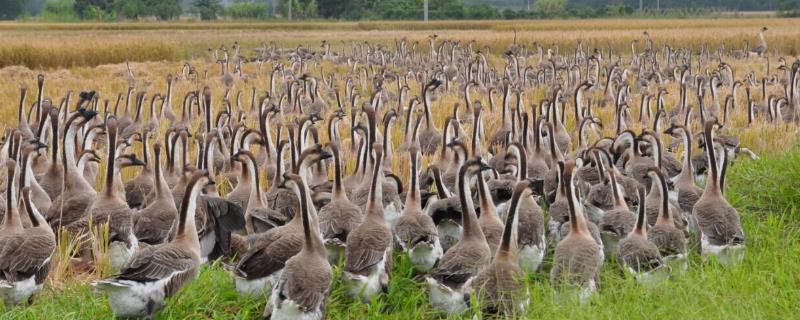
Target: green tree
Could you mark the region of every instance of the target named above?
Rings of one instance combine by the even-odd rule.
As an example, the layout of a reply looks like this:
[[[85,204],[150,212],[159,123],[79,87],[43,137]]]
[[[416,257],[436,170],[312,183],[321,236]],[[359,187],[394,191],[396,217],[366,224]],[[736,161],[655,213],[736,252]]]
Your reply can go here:
[[[74,0],[48,0],[45,4],[42,13],[42,19],[49,21],[73,21],[79,19],[74,9]]]
[[[542,17],[553,17],[563,15],[566,11],[567,0],[536,0],[533,6],[533,11]]]
[[[179,0],[144,0],[145,7],[144,14],[149,16],[153,16],[157,17],[162,20],[167,20],[177,18],[181,15],[182,11]]]
[[[464,7],[460,0],[429,0],[429,14],[431,19],[460,19],[464,17]]]
[[[107,12],[113,11],[114,1],[112,0],[75,0],[74,5],[74,9],[77,14],[81,17],[85,19],[91,19],[96,18],[95,15],[97,15],[98,11]]]
[[[219,0],[194,0],[194,7],[199,14],[202,20],[214,20],[217,18],[217,14],[221,11],[222,8],[220,4]]]
[[[21,14],[22,14],[27,3],[27,0],[0,0],[0,20],[8,20],[15,19]]]
[[[468,19],[498,19],[502,17],[501,13],[498,10],[491,6],[486,4],[479,5],[466,8],[465,13],[465,17]]]
[[[365,9],[370,5],[374,5],[375,0],[316,0],[319,11],[319,16],[327,18],[355,20],[362,18]],[[368,4],[367,1],[371,2]]]
[[[800,16],[800,0],[780,0],[778,3],[778,15],[785,17],[796,17]]]
[[[420,19],[422,16],[422,8],[418,0],[377,0],[374,4],[371,10],[374,13],[376,17],[384,19]]]
[[[264,2],[240,1],[230,5],[226,9],[226,13],[233,18],[250,19],[267,19],[270,13],[268,4]]]

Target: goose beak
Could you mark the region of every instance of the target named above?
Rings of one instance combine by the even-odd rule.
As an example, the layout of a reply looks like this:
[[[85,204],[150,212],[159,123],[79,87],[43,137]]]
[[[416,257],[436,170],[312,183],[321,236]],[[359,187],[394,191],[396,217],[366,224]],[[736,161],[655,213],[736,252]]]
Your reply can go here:
[[[136,157],[136,155],[132,155],[130,156],[131,166],[144,166],[145,164],[144,162]]]
[[[323,160],[328,159],[333,157],[333,155],[329,152],[325,150],[322,150],[320,154],[321,159]]]
[[[46,149],[48,146],[48,145],[38,140],[35,141],[36,150],[42,149]]]
[[[89,110],[82,108],[80,109],[78,109],[78,111],[84,118],[88,120],[93,118],[94,117],[98,114],[98,112],[94,110]]]

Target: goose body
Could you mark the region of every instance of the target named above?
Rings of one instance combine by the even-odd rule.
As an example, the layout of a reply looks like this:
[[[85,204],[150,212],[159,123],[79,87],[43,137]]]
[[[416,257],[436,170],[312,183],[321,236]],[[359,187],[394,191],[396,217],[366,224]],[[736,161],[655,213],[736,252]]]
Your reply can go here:
[[[569,204],[571,225],[569,234],[560,241],[555,249],[553,267],[550,274],[551,283],[555,289],[563,293],[569,299],[575,299],[584,302],[596,291],[599,279],[599,272],[603,262],[602,249],[589,234],[585,219],[574,189],[573,182],[575,167],[575,163],[570,161],[565,164],[559,162],[559,166],[564,166],[564,181],[567,193],[570,197]]]
[[[343,183],[341,158],[339,148],[337,142],[332,142],[330,146],[334,159],[334,165],[335,177],[332,200],[319,210],[319,223],[328,257],[329,263],[337,263],[339,259],[344,257],[344,252],[348,235],[363,222],[363,215],[361,208],[351,202],[347,197],[346,191]]]
[[[477,222],[477,218],[472,201],[471,193],[467,182],[475,172],[490,168],[478,160],[470,160],[463,165],[459,172],[459,198],[464,209],[461,219],[461,224],[464,229],[464,234],[455,246],[446,251],[438,266],[425,278],[429,293],[430,303],[438,310],[449,315],[459,314],[465,311],[468,306],[464,295],[468,290],[471,279],[483,268],[491,262],[491,250]]]
[[[6,193],[6,203],[7,209],[0,232],[0,298],[8,308],[23,302],[31,303],[33,295],[41,290],[50,270],[50,263],[56,247],[56,241],[54,233],[38,210],[32,203],[30,187],[22,190],[25,210],[31,222],[31,226],[26,228],[23,226],[19,211],[16,207],[16,184],[15,179],[16,163],[12,160],[6,161],[8,183]]]
[[[664,269],[665,265],[663,259],[657,246],[647,238],[647,233],[646,210],[644,205],[646,202],[646,197],[644,187],[640,187],[639,192],[640,207],[638,209],[637,221],[634,230],[619,242],[619,247],[617,253],[617,261],[623,270],[632,274],[637,281],[642,282],[647,282],[655,280],[658,272]]]
[[[443,250],[439,240],[437,229],[431,217],[423,213],[421,205],[421,198],[417,174],[419,149],[416,145],[412,145],[407,150],[410,156],[410,190],[406,197],[406,204],[402,215],[398,218],[397,223],[394,228],[394,232],[397,244],[407,253],[416,270],[420,272],[426,272],[432,269],[436,263],[443,256]]]
[[[745,237],[738,212],[728,202],[722,192],[721,180],[725,170],[718,169],[717,154],[714,146],[708,144],[706,151],[711,170],[709,177],[710,178],[702,195],[693,208],[692,212],[700,237],[701,252],[703,256],[716,256],[724,263],[735,263],[740,259],[745,247]],[[714,131],[717,124],[713,121],[709,121],[704,124],[706,141],[714,141]],[[722,152],[723,169],[727,162],[726,155]]]
[[[516,253],[516,239],[519,228],[519,207],[521,198],[529,196],[535,186],[534,180],[519,181],[514,190],[505,227],[504,226],[503,238],[492,263],[487,267],[479,272],[471,283],[471,288],[479,298],[479,302],[483,311],[511,316],[524,313],[530,299],[529,289],[525,287],[524,268],[520,267],[519,258],[513,257]]]
[[[116,275],[110,278],[96,281],[91,284],[107,294],[110,307],[118,317],[153,317],[165,304],[167,298],[177,293],[180,289],[197,276],[200,259],[200,245],[194,221],[198,197],[203,188],[210,180],[205,172],[199,171],[193,174],[183,199],[177,234],[173,240],[167,243],[146,247],[136,253],[125,267]]]
[[[287,260],[284,269],[272,290],[264,316],[273,319],[324,319],[326,299],[331,287],[333,275],[327,260],[324,246],[317,225],[317,220],[314,213],[310,212],[311,198],[301,176],[287,174],[286,181],[291,181],[294,190],[301,202],[301,212],[303,223],[304,244],[299,253]]]
[[[372,176],[366,215],[362,224],[352,231],[348,237],[346,242],[344,271],[342,275],[347,291],[350,296],[359,298],[366,302],[371,300],[374,295],[388,290],[388,283],[392,265],[392,255],[391,257],[393,238],[392,231],[384,218],[382,186],[382,170],[383,150],[382,145],[376,143],[373,148],[375,152],[374,169]]]

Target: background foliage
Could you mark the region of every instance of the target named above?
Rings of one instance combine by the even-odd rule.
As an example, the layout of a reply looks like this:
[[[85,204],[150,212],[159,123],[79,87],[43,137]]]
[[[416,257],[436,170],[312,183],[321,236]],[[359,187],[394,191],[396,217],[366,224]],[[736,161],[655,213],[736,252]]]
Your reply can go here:
[[[151,18],[162,20],[176,19],[183,15],[199,17],[204,20],[227,19],[267,20],[287,18],[291,1],[292,19],[376,20],[420,20],[423,16],[423,0],[4,0],[0,0],[0,20],[27,18],[49,21],[96,20],[113,20]],[[429,0],[430,18],[438,20],[457,19],[517,19],[621,17],[627,16],[642,17],[674,17],[703,16],[742,11],[771,11],[780,16],[791,17],[800,16],[800,0],[643,0],[640,7],[640,0]]]

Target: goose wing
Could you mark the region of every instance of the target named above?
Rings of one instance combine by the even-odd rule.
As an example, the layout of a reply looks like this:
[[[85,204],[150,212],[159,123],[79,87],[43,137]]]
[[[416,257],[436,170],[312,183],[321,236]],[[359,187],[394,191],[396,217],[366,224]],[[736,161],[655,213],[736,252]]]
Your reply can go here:
[[[286,268],[281,276],[282,279],[278,286],[282,296],[292,300],[299,305],[312,310],[323,304],[328,294],[332,281],[332,275],[330,266],[323,262],[312,261],[312,263],[306,263],[307,261],[289,261]]]
[[[171,277],[177,274],[185,272],[197,267],[198,263],[197,259],[188,251],[171,244],[147,247],[139,251],[124,269],[117,275],[114,278],[118,280],[126,280],[138,282],[152,282]]]
[[[487,244],[485,250],[462,249],[461,246],[452,248],[446,252],[439,265],[432,275],[436,280],[450,287],[458,288],[470,278],[476,274],[478,270],[489,263],[491,254]]]
[[[216,197],[202,197],[209,218],[214,220],[214,230],[217,238],[218,244],[223,254],[228,255],[231,251],[231,234],[235,231],[244,229],[245,222],[244,219],[244,212],[241,207],[232,202],[222,198]]]
[[[21,233],[10,236],[0,238],[0,272],[4,273],[7,280],[14,281],[21,280],[32,276],[48,263],[54,251],[56,243],[52,234],[47,234],[43,232],[36,232],[29,229]]]
[[[381,230],[385,228],[374,228],[362,229],[363,225],[351,233],[347,240],[347,248],[345,258],[345,271],[359,274],[380,263],[385,257],[386,251],[392,247],[392,240],[391,231],[387,230]]]
[[[237,274],[247,279],[257,279],[269,276],[279,270],[283,269],[287,260],[299,252],[303,244],[303,235],[295,233],[293,234],[287,234],[283,235],[263,246],[257,246],[246,253],[239,262],[236,269]]]

